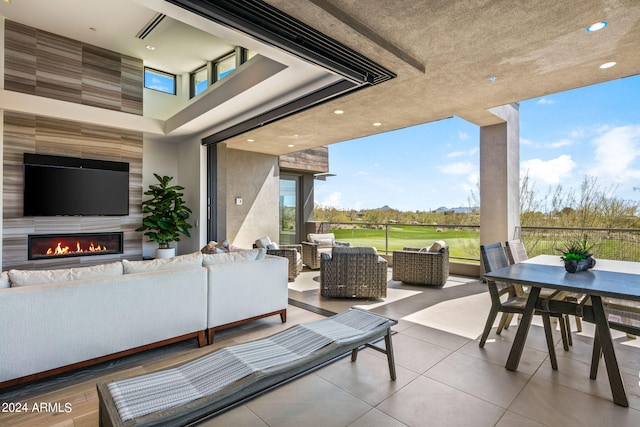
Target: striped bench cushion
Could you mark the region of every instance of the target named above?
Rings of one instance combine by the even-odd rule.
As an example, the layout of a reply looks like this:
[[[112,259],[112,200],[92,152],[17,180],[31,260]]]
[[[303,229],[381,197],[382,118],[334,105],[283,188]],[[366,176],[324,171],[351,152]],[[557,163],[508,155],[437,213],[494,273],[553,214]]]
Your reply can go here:
[[[323,362],[324,356],[336,357],[336,350],[345,352],[353,349],[353,344],[368,339],[380,338],[396,321],[359,309],[351,309],[323,320],[294,326],[270,337],[221,349],[175,367],[140,376],[109,383],[107,387],[121,420],[125,421],[174,408],[216,394],[223,394],[225,389],[235,385],[232,389],[237,393],[240,380],[267,376],[271,373],[280,373],[285,368],[293,373],[297,363],[308,365],[310,360],[316,360],[317,364]]]

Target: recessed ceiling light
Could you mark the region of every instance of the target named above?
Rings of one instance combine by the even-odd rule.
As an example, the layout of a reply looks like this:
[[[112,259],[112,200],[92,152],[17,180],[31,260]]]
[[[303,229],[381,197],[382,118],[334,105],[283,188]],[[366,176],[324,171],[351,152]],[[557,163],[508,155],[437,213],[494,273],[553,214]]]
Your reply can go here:
[[[335,109],[334,114],[340,115],[344,113],[344,111],[342,110],[338,110],[340,109],[336,110]]]
[[[611,61],[613,62],[608,62],[603,64],[598,67],[601,69],[607,69],[615,66],[616,64],[617,66],[617,62]]]
[[[245,141],[250,142],[254,142],[254,139],[248,139]]]
[[[12,3],[12,0],[3,0],[5,4],[6,3]]]
[[[595,23],[587,27],[586,30],[588,32],[595,32],[603,29],[609,24],[605,21],[601,21],[596,23]]]
[[[147,49],[152,51],[155,50],[155,47],[151,45],[147,45],[145,46],[146,48]]]
[[[496,82],[498,78],[496,77],[498,76],[493,75],[489,77],[488,80],[492,83]]]
[[[371,125],[378,127],[376,126],[381,126],[382,123],[378,122],[376,122]]]
[[[289,146],[290,148],[296,146],[293,144],[288,144],[288,148]]]

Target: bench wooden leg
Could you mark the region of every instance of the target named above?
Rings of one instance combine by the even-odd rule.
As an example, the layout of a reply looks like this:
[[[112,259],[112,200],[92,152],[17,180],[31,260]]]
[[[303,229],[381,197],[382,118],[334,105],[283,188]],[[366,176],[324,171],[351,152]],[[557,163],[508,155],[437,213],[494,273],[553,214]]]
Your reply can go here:
[[[205,331],[200,331],[198,334],[197,338],[198,346],[201,347],[205,346],[207,342],[206,341]]]
[[[287,313],[286,309],[285,309],[280,312],[281,323],[286,323],[287,317]]]

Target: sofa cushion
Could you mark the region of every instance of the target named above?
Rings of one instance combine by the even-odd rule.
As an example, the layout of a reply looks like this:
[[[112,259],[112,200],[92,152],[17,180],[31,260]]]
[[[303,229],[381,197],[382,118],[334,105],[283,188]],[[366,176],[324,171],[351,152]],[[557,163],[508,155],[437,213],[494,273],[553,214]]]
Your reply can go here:
[[[96,265],[87,267],[75,268],[70,268],[71,276],[71,280],[80,280],[99,277],[105,277],[118,276],[123,274],[123,266],[122,262],[118,261],[112,263]]]
[[[203,255],[200,251],[194,253],[177,256],[171,258],[142,261],[135,261],[123,260],[122,262],[125,274],[139,273],[153,271],[171,269],[182,267],[197,266],[203,266]]]
[[[222,264],[227,264],[236,262],[260,260],[265,258],[266,254],[266,248],[255,248],[257,249],[243,250],[234,252],[218,254],[208,254],[204,255],[202,265],[207,266]]]
[[[17,287],[34,285],[67,281],[71,280],[71,273],[70,269],[61,269],[59,270],[9,270],[8,274],[11,282],[11,287]]]
[[[1,272],[0,275],[0,289],[5,288],[9,288],[10,286],[10,281],[8,272]]]

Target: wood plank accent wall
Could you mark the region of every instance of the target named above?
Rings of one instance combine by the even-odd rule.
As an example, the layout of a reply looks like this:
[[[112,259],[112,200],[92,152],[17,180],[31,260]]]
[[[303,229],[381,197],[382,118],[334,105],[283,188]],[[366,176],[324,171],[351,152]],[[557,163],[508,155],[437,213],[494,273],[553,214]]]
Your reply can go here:
[[[310,173],[325,173],[329,171],[328,156],[328,147],[318,147],[316,148],[308,149],[279,156],[279,168],[284,169]]]
[[[11,21],[5,21],[5,89],[35,95],[139,115],[143,114],[142,104],[143,94],[143,65],[142,60],[90,45]]]
[[[15,112],[5,111],[3,141],[4,168],[3,179],[3,236],[2,269],[41,269],[86,266],[124,259],[142,259],[142,234],[134,231],[142,222],[142,133]],[[9,21],[5,21],[5,89],[107,109],[142,115],[143,77],[143,61]],[[22,217],[23,185],[22,165],[24,152],[127,162],[130,166],[129,183],[129,216],[111,217]],[[124,231],[124,254],[27,261],[27,234],[40,234],[95,232],[102,231]]]

